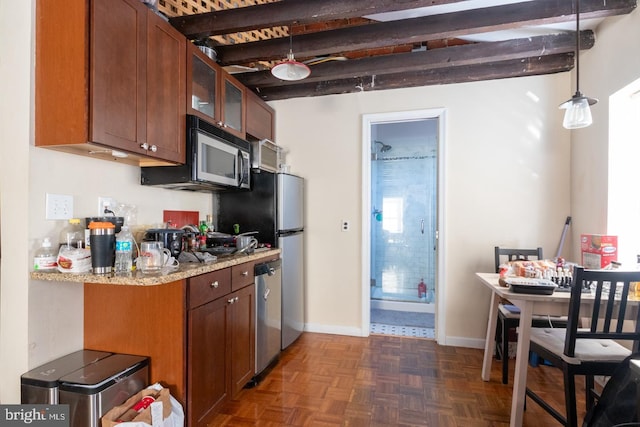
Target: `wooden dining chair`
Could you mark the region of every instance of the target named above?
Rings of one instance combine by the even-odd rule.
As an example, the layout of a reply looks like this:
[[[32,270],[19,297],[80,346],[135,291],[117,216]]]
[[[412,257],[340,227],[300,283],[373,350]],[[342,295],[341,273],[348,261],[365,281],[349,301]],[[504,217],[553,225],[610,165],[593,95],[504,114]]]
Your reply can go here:
[[[640,309],[628,306],[631,282],[640,282],[640,271],[626,272],[617,270],[587,270],[577,267],[574,272],[569,305],[567,328],[531,328],[530,348],[563,372],[565,396],[565,416],[532,390],[527,387],[525,394],[564,425],[573,427],[578,425],[576,405],[575,375],[585,376],[587,410],[591,410],[598,395],[594,388],[594,375],[611,376],[620,363],[633,352],[637,352],[640,341]],[[584,303],[592,303],[587,317],[589,322],[580,328],[581,314],[580,306]],[[629,312],[633,325],[630,332],[623,328],[625,315]],[[584,301],[584,287],[591,287],[594,298]],[[631,350],[621,343],[630,343]]]
[[[508,350],[509,342],[509,334],[518,327],[520,316],[518,312],[511,311],[507,305],[500,303],[498,309],[498,318],[495,337],[496,353],[497,358],[502,360],[502,384],[508,384],[508,366],[509,354]],[[534,257],[539,260],[543,258],[543,249],[539,247],[535,249],[515,249],[503,248],[495,246],[495,270],[497,274],[501,265],[506,262],[521,260],[529,260]]]

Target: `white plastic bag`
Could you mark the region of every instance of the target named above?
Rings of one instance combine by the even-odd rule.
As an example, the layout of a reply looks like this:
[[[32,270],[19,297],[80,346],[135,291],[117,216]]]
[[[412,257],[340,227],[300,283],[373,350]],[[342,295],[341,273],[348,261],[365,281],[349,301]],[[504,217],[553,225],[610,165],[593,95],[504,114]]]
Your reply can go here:
[[[118,427],[184,427],[184,412],[182,406],[174,397],[167,393],[169,399],[159,399],[152,403],[148,409],[150,413],[151,424],[141,421],[115,422],[116,417],[125,410],[127,405],[123,405],[116,407],[109,411],[103,416],[102,425],[108,426],[117,424]],[[147,387],[147,390],[152,390],[160,392],[164,389],[160,384],[157,383]],[[167,414],[164,407],[163,401],[169,403],[171,407],[170,413]],[[136,400],[132,398],[129,400]]]

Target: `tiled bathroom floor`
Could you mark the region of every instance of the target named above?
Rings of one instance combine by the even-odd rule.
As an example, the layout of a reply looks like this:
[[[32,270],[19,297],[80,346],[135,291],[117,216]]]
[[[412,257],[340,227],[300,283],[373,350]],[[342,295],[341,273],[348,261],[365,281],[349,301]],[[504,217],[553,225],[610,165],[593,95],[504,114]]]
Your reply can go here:
[[[378,334],[400,336],[434,339],[435,339],[435,332],[433,328],[429,328],[409,326],[404,326],[390,325],[375,323],[370,323],[370,334]]]

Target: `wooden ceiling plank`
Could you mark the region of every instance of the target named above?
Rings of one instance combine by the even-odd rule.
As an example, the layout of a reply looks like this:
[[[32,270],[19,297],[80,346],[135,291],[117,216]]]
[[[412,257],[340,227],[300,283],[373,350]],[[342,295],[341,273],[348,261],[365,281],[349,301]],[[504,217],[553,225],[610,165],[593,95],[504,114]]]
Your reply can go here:
[[[297,59],[403,44],[420,43],[425,41],[457,37],[494,31],[518,28],[525,25],[538,25],[562,22],[570,22],[575,19],[572,7],[573,2],[565,0],[538,0],[534,2],[526,2],[403,20],[398,22],[384,22],[313,33],[296,35],[293,39],[293,51]],[[289,50],[289,38],[281,38],[269,40],[216,47],[221,65],[245,64],[260,60],[275,60],[283,58]],[[630,13],[636,6],[636,0],[581,0],[581,17],[585,19]]]
[[[479,64],[450,68],[444,68],[408,73],[401,73],[378,76],[379,75],[330,81],[305,83],[295,85],[264,88],[257,94],[266,101],[302,97],[306,97],[400,88],[469,82],[549,74],[570,71],[573,67],[573,54],[560,54],[497,62],[486,64]]]
[[[530,57],[575,52],[575,34],[564,33],[496,42],[471,44],[439,49],[364,58],[355,60],[326,62],[311,67],[311,74],[304,82],[312,82],[350,78],[354,76],[366,76],[435,69],[446,67],[455,67]],[[235,76],[248,88],[263,88],[272,86],[289,85],[298,83],[279,80],[268,71],[242,73]],[[581,49],[590,49],[596,40],[591,30],[581,31]]]
[[[360,17],[370,14],[412,9],[430,6],[455,3],[463,0],[353,0],[349,1],[339,0],[283,0],[278,2],[197,14],[187,15],[170,18],[170,23],[190,39],[199,39],[205,37],[247,31],[264,28],[330,21],[330,20]]]

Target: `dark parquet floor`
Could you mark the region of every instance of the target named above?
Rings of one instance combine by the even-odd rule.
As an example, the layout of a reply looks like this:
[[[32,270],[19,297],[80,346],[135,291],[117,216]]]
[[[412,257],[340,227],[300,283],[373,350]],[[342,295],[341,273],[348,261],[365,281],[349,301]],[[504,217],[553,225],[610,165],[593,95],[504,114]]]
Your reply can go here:
[[[452,426],[508,426],[513,379],[513,362],[511,366],[509,385],[501,384],[501,364],[494,360],[490,382],[481,380],[482,350],[456,347],[440,346],[433,340],[377,335],[364,338],[312,333],[304,333],[295,343],[282,353],[280,361],[257,387],[244,390],[213,419],[209,426]],[[562,409],[563,396],[561,370],[546,366],[528,367],[529,384]],[[559,424],[534,403],[528,401],[524,419],[524,426],[554,426]],[[584,418],[584,400],[579,399],[579,418]],[[578,383],[579,391],[583,383]]]

